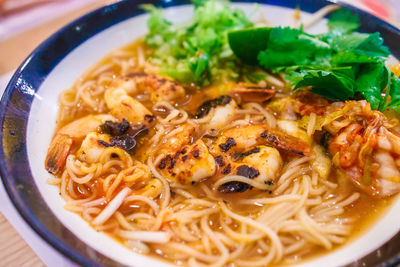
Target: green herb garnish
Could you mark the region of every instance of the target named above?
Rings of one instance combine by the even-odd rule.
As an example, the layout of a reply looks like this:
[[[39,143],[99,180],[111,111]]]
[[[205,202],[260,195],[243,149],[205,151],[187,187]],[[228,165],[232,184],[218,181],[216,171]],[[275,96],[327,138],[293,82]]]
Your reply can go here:
[[[313,92],[329,99],[342,101],[359,98],[360,96],[368,101],[373,109],[378,109],[382,111],[388,108],[400,111],[400,79],[394,76],[385,65],[385,61],[390,54],[389,49],[383,45],[383,40],[378,33],[367,34],[354,32],[360,25],[358,17],[347,10],[341,9],[332,14],[328,24],[330,31],[324,34],[312,35],[305,32],[301,29],[297,29],[286,27],[262,28],[250,28],[238,31],[233,31],[228,34],[229,43],[233,51],[243,62],[257,64],[267,70],[275,72],[285,72],[287,78],[295,90],[302,90],[307,87]],[[249,46],[246,40],[252,40],[251,48],[256,49],[251,52],[243,52],[243,47]],[[386,97],[381,96],[386,92]],[[258,55],[256,61],[254,55]]]
[[[161,72],[174,78],[181,82],[188,83],[193,83],[204,86],[214,81],[220,77],[234,80],[238,78],[240,70],[241,63],[233,53],[229,46],[227,39],[227,32],[253,26],[242,10],[235,8],[231,8],[228,1],[208,0],[210,1],[194,1],[195,6],[194,15],[191,21],[181,24],[175,24],[166,20],[162,16],[163,11],[150,5],[142,6],[151,14],[148,23],[149,32],[146,36],[145,42],[152,48],[154,52],[150,57],[151,62],[159,66]]]

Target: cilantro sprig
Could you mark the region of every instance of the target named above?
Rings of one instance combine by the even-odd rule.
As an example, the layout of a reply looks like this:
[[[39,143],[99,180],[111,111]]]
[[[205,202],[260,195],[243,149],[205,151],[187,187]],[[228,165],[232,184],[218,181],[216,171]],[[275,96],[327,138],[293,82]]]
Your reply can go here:
[[[265,69],[275,72],[284,72],[295,90],[302,90],[307,87],[313,92],[329,99],[343,101],[351,99],[358,99],[360,96],[368,101],[373,109],[383,110],[390,108],[400,112],[400,79],[394,76],[392,72],[386,67],[385,62],[390,53],[389,49],[383,45],[383,40],[377,32],[372,34],[353,32],[361,26],[358,17],[347,10],[342,9],[333,13],[328,22],[330,31],[324,34],[312,35],[305,32],[301,29],[297,29],[286,27],[260,28],[252,28],[236,31],[231,31],[228,35],[229,44],[236,56],[246,63],[254,62]],[[247,52],[243,49],[248,39],[252,40],[251,48],[259,48],[258,51]]]

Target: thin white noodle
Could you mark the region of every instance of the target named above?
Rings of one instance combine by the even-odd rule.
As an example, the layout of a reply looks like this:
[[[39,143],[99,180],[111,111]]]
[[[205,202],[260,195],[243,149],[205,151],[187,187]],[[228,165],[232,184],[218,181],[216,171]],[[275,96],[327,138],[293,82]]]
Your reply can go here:
[[[209,227],[207,222],[208,218],[208,216],[204,216],[201,220],[201,227],[206,235],[211,239],[221,253],[221,254],[217,262],[210,266],[222,266],[227,261],[229,252],[227,248],[226,248],[218,237],[218,236],[214,234],[212,230]]]
[[[301,197],[298,195],[283,195],[281,196],[273,197],[269,198],[251,199],[243,199],[238,201],[239,203],[246,204],[252,204],[256,203],[265,204],[272,204],[287,201],[296,201],[300,199]]]
[[[124,201],[125,202],[135,201],[139,201],[143,202],[147,204],[153,209],[155,214],[158,214],[159,210],[159,206],[158,205],[155,201],[143,196],[137,195],[132,195],[127,197],[126,197]]]
[[[267,80],[267,83],[271,84],[278,87],[283,87],[285,86],[285,82],[280,78],[278,78],[273,75],[267,75],[266,82]]]
[[[161,243],[159,244],[167,243],[171,238],[170,234],[167,232],[163,232],[143,231],[130,231],[120,230],[118,234],[123,238],[137,240],[152,243]]]
[[[130,194],[132,190],[130,188],[126,187],[127,188],[122,189],[109,203],[98,216],[94,219],[92,223],[95,225],[99,225],[102,224],[109,219],[112,215],[120,206],[123,202],[126,196]]]
[[[98,206],[106,204],[106,199],[107,198],[104,197],[88,202],[82,204],[83,207],[91,207]]]
[[[247,217],[242,216],[235,213],[229,210],[226,205],[222,202],[219,202],[222,211],[227,215],[237,220],[247,224],[265,233],[270,239],[273,243],[277,250],[276,260],[280,260],[283,254],[282,247],[282,245],[279,239],[279,238],[275,232],[267,226],[259,223]]]
[[[169,204],[171,196],[169,183],[168,182],[156,169],[151,159],[151,157],[149,157],[148,162],[148,166],[149,166],[152,173],[152,174],[162,182],[164,186],[164,192],[162,196],[163,199],[161,204],[161,208],[164,209]],[[155,164],[158,164],[159,160],[165,155],[158,155],[160,156],[156,159]]]
[[[235,175],[228,175],[218,180],[213,186],[213,190],[217,191],[219,187],[223,184],[234,181],[245,183],[246,183],[258,189],[263,190],[268,190],[269,188],[269,186],[267,185],[248,178],[243,176]]]
[[[129,240],[125,241],[125,243],[128,247],[132,248],[132,250],[138,253],[147,254],[151,253],[150,252],[150,248],[147,245],[140,241],[136,240]]]

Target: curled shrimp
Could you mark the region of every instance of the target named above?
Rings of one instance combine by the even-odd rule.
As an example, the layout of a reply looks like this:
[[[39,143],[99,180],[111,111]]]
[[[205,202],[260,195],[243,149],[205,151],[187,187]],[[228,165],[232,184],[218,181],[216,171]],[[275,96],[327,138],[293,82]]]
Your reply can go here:
[[[119,78],[115,82],[115,86],[126,89],[124,90],[131,94],[136,95],[142,93],[146,93],[150,95],[150,100],[154,103],[162,101],[171,101],[179,99],[185,97],[185,89],[180,85],[170,78],[160,74],[140,72],[134,72],[136,73],[131,73]]]
[[[218,97],[204,102],[199,106],[195,115],[196,119],[196,123],[203,124],[203,128],[206,130],[215,129],[221,128],[232,120],[238,111],[238,107],[235,101],[230,96],[226,95],[222,95]]]
[[[398,123],[398,121],[394,119],[389,120],[383,113],[372,109],[369,103],[365,101],[330,102],[324,98],[308,93],[298,95],[291,103],[296,113],[302,116],[307,116],[313,113],[319,116],[316,123],[318,130],[329,133],[328,147],[328,151],[332,158],[333,163],[343,175],[357,187],[368,194],[375,197],[388,197],[400,191],[400,135],[393,130]]]
[[[195,129],[193,125],[187,123],[175,129],[176,134],[169,136],[167,140],[157,152],[156,155],[161,158],[156,165],[158,171],[171,182],[177,182],[183,184],[194,184],[214,175],[216,169],[214,159],[209,152],[204,142],[200,139],[193,141],[193,136]]]
[[[225,153],[232,147],[236,149],[243,150],[259,145],[266,145],[288,153],[300,155],[304,156],[304,155],[308,156],[312,154],[310,146],[306,143],[298,138],[284,133],[278,130],[272,129],[265,125],[250,125],[244,126],[227,130],[221,137],[219,137],[217,142],[213,149],[215,151],[220,150]]]
[[[79,153],[80,157],[92,162],[97,158],[100,152],[107,146],[110,136],[106,135],[99,135],[96,128],[107,121],[126,120],[132,125],[139,123],[148,128],[155,122],[155,118],[152,114],[142,103],[135,99],[132,95],[137,94],[142,90],[149,89],[155,100],[160,98],[168,100],[174,97],[179,97],[183,94],[185,89],[169,79],[155,74],[137,73],[133,73],[116,79],[104,93],[104,98],[107,106],[110,110],[111,115],[90,115],[72,122],[57,131],[52,141],[47,154],[45,164],[46,169],[53,174],[57,173],[63,168],[67,157],[73,144],[86,138]],[[94,132],[91,135],[87,136],[90,132]]]
[[[400,154],[400,137],[393,129],[396,123],[395,121],[390,121],[379,111],[371,110],[370,105],[364,101],[349,101],[345,103],[346,114],[342,117],[335,120],[329,123],[335,127],[324,127],[333,134],[329,141],[328,151],[333,157],[333,163],[359,188],[370,195],[376,197],[388,197],[400,191],[400,164],[399,160]]]
[[[183,98],[185,94],[185,89],[170,78],[157,74],[141,72],[134,73],[131,73],[116,79],[105,92],[104,97],[107,106],[110,110],[112,115],[121,120],[123,117],[132,123],[142,122],[146,127],[150,127],[154,123],[155,119],[150,110],[146,108],[143,104],[134,98],[133,95],[137,95],[141,93],[150,93],[150,100],[154,103],[162,101],[170,101]]]
[[[300,139],[276,130],[271,129],[265,125],[250,125],[230,129],[226,131],[220,136],[209,144],[209,148],[212,155],[213,155],[218,166],[217,179],[229,175],[236,175],[252,179],[260,184],[272,186],[280,171],[282,164],[282,159],[279,150],[283,152],[298,155],[303,155],[307,156],[312,154],[311,147]],[[243,192],[250,188],[248,184],[240,182],[228,182],[220,186],[218,190],[224,193]]]
[[[45,167],[47,171],[54,174],[59,173],[64,166],[67,157],[72,147],[75,143],[80,142],[91,132],[96,131],[99,126],[107,121],[115,121],[115,118],[110,115],[103,114],[99,115],[89,115],[74,121],[66,125],[58,130],[53,138],[48,151],[45,162]]]
[[[110,110],[110,113],[115,117],[121,120],[124,118],[128,120],[131,123],[142,123],[148,127],[151,125],[154,120],[152,113],[140,102],[130,95],[131,93],[131,87],[127,86],[124,79],[127,79],[124,77],[115,80],[105,92],[104,97],[107,106]]]

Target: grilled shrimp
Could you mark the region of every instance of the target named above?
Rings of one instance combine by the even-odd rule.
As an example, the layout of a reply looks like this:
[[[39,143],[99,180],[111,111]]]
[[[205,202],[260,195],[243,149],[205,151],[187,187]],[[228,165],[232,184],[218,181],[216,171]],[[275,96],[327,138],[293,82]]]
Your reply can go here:
[[[46,170],[51,173],[55,174],[61,171],[65,164],[66,159],[74,143],[82,141],[90,132],[96,131],[99,126],[107,121],[115,121],[116,119],[110,115],[103,114],[99,115],[89,115],[82,118],[74,121],[66,125],[57,131],[53,138],[46,156],[45,164]]]
[[[107,107],[109,108],[112,115],[121,120],[124,118],[128,120],[131,123],[142,123],[148,127],[154,120],[152,113],[141,103],[130,95],[134,92],[132,92],[131,87],[127,86],[124,82],[125,77],[115,80],[105,92],[104,97]]]
[[[280,154],[278,150],[271,147],[261,145],[245,152],[236,152],[236,154],[231,157],[224,155],[219,155],[215,157],[215,159],[219,167],[218,175],[216,178],[231,174],[245,177],[256,181],[267,186],[271,190],[279,173],[283,162]],[[249,184],[235,181],[223,183],[217,190],[223,193],[232,193],[243,192],[250,188]]]
[[[77,152],[76,155],[80,160],[89,163],[99,162],[98,161],[105,148],[107,148],[109,143],[110,143],[111,136],[107,134],[102,134],[95,132],[91,132],[86,136],[81,145],[81,146]]]
[[[81,119],[72,122],[59,130],[56,134],[52,142],[48,151],[46,163],[46,169],[52,173],[58,173],[65,164],[65,161],[74,143],[82,142],[80,147],[76,154],[79,160],[89,163],[93,163],[97,162],[104,151],[109,147],[114,147],[118,149],[124,150],[129,153],[133,153],[136,143],[136,138],[148,132],[147,128],[141,124],[137,124],[133,126],[125,119],[118,123],[112,115],[90,115]]]
[[[231,129],[226,131],[223,135],[218,138],[216,143],[212,150],[216,152],[220,151],[225,153],[229,151],[232,146],[236,150],[245,150],[258,145],[265,145],[277,148],[279,150],[293,154],[304,155],[311,155],[311,149],[308,144],[296,137],[284,133],[278,130],[271,129],[265,125],[249,125]]]
[[[130,73],[123,77],[116,80],[115,83],[116,86],[122,88],[127,92],[134,95],[142,93],[148,93],[150,97],[150,100],[154,103],[161,101],[171,101],[176,100],[185,96],[185,89],[170,78],[163,76],[159,74],[140,72]]]
[[[196,113],[196,119],[200,119],[205,116],[212,112],[210,115],[212,115],[211,119],[204,125],[206,130],[209,129],[217,129],[222,127],[231,121],[236,114],[238,107],[235,101],[231,97],[226,95],[222,95],[214,99],[209,100],[200,105]]]
[[[293,154],[302,155],[309,155],[312,153],[311,148],[308,144],[297,138],[276,130],[273,130],[264,125],[251,125],[232,129],[226,131],[219,137],[209,145],[210,152],[215,158],[218,168],[217,178],[230,174],[242,176],[246,177],[267,185],[272,185],[277,177],[282,165],[282,159],[278,150]],[[234,182],[229,182],[221,186],[218,190],[225,193],[232,192],[244,192],[249,188],[249,184]]]
[[[144,105],[131,96],[146,92],[150,94],[150,99],[153,103],[161,101],[170,101],[184,97],[185,93],[184,88],[169,78],[156,74],[150,74],[142,72],[138,72],[136,73],[132,73],[114,80],[110,87],[105,92],[104,96],[106,104],[111,111],[112,115],[121,120],[123,118],[127,119],[130,123],[135,123],[139,122],[148,127],[154,122],[154,118],[152,114]]]
[[[177,182],[183,184],[187,184],[199,182],[215,174],[215,168],[216,170],[214,159],[209,152],[204,142],[200,139],[192,143],[192,136],[195,130],[191,124],[185,124],[176,129],[177,133],[173,136],[169,137],[157,153],[157,155],[162,155],[161,159],[156,166],[158,171],[171,182]]]

